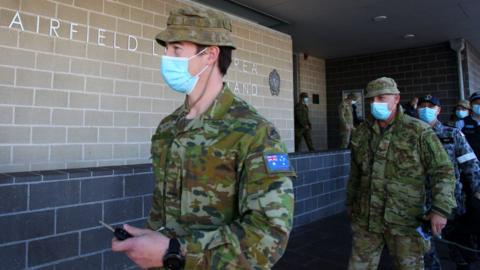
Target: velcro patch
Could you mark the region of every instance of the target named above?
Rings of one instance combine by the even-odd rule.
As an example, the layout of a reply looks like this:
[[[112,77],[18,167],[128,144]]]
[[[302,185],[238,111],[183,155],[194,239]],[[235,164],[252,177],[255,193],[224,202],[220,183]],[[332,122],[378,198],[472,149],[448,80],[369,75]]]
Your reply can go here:
[[[289,172],[291,171],[290,164],[288,156],[288,154],[279,153],[277,154],[266,154],[264,155],[264,159],[266,166],[267,170],[269,173],[280,172]]]

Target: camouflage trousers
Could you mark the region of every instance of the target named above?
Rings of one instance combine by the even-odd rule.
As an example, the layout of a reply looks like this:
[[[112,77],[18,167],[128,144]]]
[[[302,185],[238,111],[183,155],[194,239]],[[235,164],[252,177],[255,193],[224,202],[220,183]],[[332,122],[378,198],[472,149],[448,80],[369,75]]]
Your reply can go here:
[[[341,130],[340,133],[341,139],[341,143],[340,148],[348,148],[350,143],[351,135],[351,131],[349,130]]]
[[[424,264],[423,257],[425,253],[430,247],[430,243],[419,236],[413,235],[397,235],[393,234],[387,229],[382,233],[372,233],[357,225],[352,224],[353,239],[352,252],[349,262],[348,270],[377,270],[382,251],[385,244],[394,262],[394,269],[401,270],[417,270],[424,269]]]

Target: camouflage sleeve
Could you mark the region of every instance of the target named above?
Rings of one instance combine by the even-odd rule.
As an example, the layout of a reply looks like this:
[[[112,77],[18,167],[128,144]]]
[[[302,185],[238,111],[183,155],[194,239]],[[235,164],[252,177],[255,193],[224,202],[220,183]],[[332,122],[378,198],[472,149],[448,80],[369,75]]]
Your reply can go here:
[[[456,205],[454,194],[455,186],[455,178],[453,166],[449,158],[440,141],[432,129],[426,129],[420,137],[421,155],[423,165],[432,185],[432,211],[436,212],[446,217],[450,216],[451,211]]]
[[[257,128],[253,143],[244,147],[249,149],[244,154],[244,163],[238,165],[239,182],[238,207],[238,218],[231,223],[214,230],[194,230],[192,234],[181,239],[182,245],[187,254],[186,265],[185,269],[270,269],[284,253],[293,221],[293,215],[294,197],[291,176],[295,176],[294,170],[269,171],[265,162],[265,156],[274,153],[281,153],[286,155],[286,150],[274,128],[266,126]]]
[[[478,159],[470,145],[468,143],[465,137],[461,131],[457,130],[454,135],[456,144],[455,142],[456,147],[455,152],[456,160],[460,170],[463,183],[469,186],[467,190],[471,191],[473,193],[480,192],[480,168]]]

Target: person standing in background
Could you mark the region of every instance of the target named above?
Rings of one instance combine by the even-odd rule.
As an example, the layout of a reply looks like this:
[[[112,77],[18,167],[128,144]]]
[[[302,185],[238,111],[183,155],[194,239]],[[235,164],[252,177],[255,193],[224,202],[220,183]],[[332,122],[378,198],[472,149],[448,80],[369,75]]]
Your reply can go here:
[[[357,100],[355,94],[351,93],[344,98],[340,104],[338,109],[339,115],[339,126],[341,138],[341,142],[340,147],[343,148],[348,148],[350,141],[352,131],[355,129],[354,122],[354,117],[352,104]]]
[[[315,151],[315,149],[311,137],[311,132],[312,126],[309,117],[309,110],[307,105],[309,102],[308,94],[303,91],[300,95],[299,100],[295,106],[295,151],[300,151],[300,147],[302,139],[302,137],[304,138],[309,151]]]

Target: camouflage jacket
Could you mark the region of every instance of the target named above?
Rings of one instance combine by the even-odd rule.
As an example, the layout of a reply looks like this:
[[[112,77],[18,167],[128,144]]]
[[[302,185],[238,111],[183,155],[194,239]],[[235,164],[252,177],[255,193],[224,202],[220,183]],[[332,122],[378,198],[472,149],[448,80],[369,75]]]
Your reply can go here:
[[[306,127],[311,125],[309,118],[309,110],[307,105],[300,102],[298,102],[295,106],[295,124],[296,128],[304,129],[308,128]]]
[[[339,115],[340,119],[340,129],[343,130],[347,130],[348,128],[353,129],[354,125],[353,116],[353,112],[352,105],[344,100],[340,103],[338,110]]]
[[[475,154],[463,134],[459,129],[443,125],[440,121],[437,121],[433,127],[433,128],[443,145],[450,159],[454,166],[456,180],[455,195],[457,206],[455,214],[460,215],[465,213],[465,189],[472,193],[466,195],[472,195],[476,192],[480,192],[480,173],[479,162]],[[468,185],[463,190],[462,184]]]
[[[269,269],[284,253],[292,225],[294,199],[293,188],[291,179],[295,174],[288,162],[286,149],[273,125],[262,117],[248,104],[234,95],[225,85],[222,90],[208,110],[198,118],[189,120],[185,118],[189,108],[184,105],[162,120],[152,138],[152,149],[153,168],[156,181],[151,209],[147,226],[154,230],[165,227],[165,234],[177,237],[186,253],[186,269]],[[272,160],[281,161],[282,158],[285,166],[272,166]]]
[[[379,126],[371,117],[353,132],[351,144],[351,169],[347,192],[347,205],[352,211],[352,221],[372,232],[383,233],[386,225],[394,233],[402,235],[409,235],[416,234],[415,230],[420,224],[417,217],[425,213],[425,207],[426,193],[425,188],[428,176],[432,181],[432,210],[444,216],[448,216],[452,208],[456,206],[454,195],[455,179],[453,167],[439,139],[428,125],[421,121],[404,114],[400,106],[394,121],[386,128],[381,130]]]

